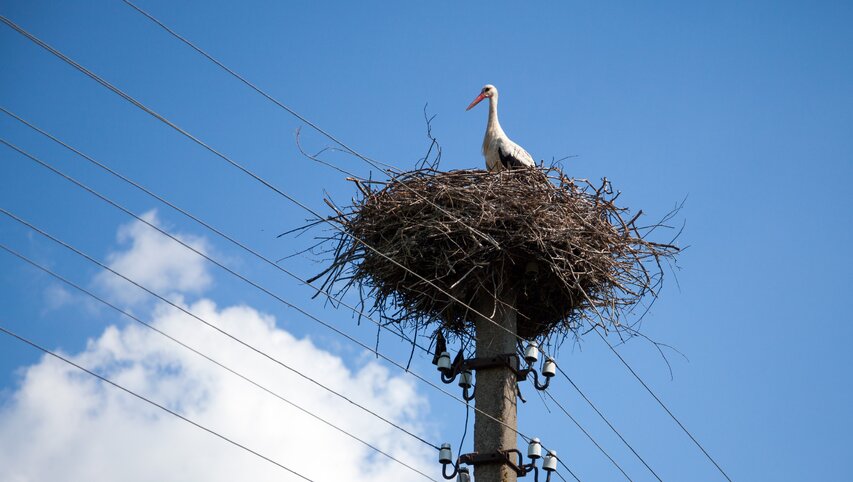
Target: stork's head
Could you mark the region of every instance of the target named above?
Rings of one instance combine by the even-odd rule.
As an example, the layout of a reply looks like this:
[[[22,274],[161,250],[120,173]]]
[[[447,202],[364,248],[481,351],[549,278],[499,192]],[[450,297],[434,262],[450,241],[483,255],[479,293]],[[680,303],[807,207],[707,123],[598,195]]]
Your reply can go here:
[[[466,111],[471,109],[485,98],[497,98],[498,94],[497,88],[489,83],[482,88],[481,92],[477,98],[467,107]]]

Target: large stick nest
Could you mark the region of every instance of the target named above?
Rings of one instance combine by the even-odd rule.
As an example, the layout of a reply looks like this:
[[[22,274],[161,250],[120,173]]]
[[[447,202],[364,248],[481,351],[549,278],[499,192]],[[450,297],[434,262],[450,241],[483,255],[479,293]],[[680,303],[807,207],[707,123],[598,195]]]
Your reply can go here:
[[[388,182],[355,180],[361,194],[346,209],[333,206],[338,215],[332,218],[342,229],[333,237],[336,247],[331,265],[315,279],[325,277],[324,289],[335,286],[342,291],[357,285],[363,300],[372,300],[372,312],[408,328],[439,328],[461,337],[473,333],[473,308],[485,297],[514,295],[519,337],[531,339],[576,333],[587,323],[618,330],[626,326],[620,319],[648,295],[654,296],[663,276],[662,261],[673,257],[679,250],[672,244],[658,243],[645,239],[658,225],[637,227],[641,211],[634,217],[614,203],[618,196],[605,179],[599,186],[565,177],[557,168],[516,170],[493,173],[477,170],[442,172],[427,168],[394,175]]]

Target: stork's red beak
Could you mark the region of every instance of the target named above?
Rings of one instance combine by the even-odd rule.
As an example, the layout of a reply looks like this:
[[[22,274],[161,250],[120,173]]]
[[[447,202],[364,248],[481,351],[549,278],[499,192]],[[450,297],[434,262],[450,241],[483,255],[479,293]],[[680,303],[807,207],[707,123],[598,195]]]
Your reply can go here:
[[[472,108],[485,98],[486,98],[486,94],[482,93],[466,108],[466,111],[471,109]]]

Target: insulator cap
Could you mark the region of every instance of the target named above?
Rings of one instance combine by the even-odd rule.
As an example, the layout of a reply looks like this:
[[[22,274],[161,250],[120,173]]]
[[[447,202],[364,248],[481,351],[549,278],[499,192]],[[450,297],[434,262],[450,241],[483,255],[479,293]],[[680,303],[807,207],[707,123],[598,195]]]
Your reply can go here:
[[[451,360],[450,356],[448,352],[445,351],[440,354],[437,364],[437,369],[442,372],[450,370],[451,366]]]
[[[527,453],[529,458],[535,460],[541,457],[541,446],[539,438],[532,438],[528,445],[528,449]]]
[[[471,389],[473,383],[473,376],[471,370],[465,370],[460,373],[460,377],[458,383],[459,387]]]
[[[542,375],[548,378],[552,377],[556,375],[557,367],[555,362],[552,358],[548,358],[543,365],[542,371]]]
[[[467,467],[459,467],[458,469],[457,482],[470,482],[470,478],[469,471]]]
[[[526,362],[530,365],[534,364],[538,359],[539,354],[538,343],[535,341],[531,341],[527,346],[524,353],[524,358]]]
[[[547,455],[543,458],[543,468],[545,471],[552,472],[557,470],[557,463],[558,459],[555,450],[549,450]]]
[[[439,453],[439,463],[444,464],[452,464],[452,454],[451,445],[448,443],[442,443]]]

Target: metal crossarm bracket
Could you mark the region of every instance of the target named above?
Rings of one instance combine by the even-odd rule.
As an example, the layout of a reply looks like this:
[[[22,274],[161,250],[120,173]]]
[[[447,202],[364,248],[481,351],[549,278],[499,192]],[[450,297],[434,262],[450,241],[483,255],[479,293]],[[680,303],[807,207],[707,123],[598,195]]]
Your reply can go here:
[[[519,466],[510,454],[518,453],[517,449],[490,453],[472,453],[464,454],[459,457],[459,463],[474,466],[492,464],[501,464],[508,465],[520,477],[524,476],[526,472],[523,468]]]
[[[467,359],[462,362],[461,367],[471,370],[480,370],[496,368],[510,368],[516,375],[518,381],[525,381],[530,370],[528,369],[519,369],[518,356],[513,353],[511,354],[505,354],[489,357],[478,357]]]

